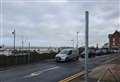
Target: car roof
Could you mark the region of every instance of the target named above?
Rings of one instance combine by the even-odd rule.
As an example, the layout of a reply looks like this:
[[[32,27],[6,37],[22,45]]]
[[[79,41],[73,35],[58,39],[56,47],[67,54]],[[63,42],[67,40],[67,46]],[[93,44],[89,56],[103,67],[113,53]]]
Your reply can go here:
[[[76,50],[74,49],[62,49],[65,50],[69,51],[72,50]]]

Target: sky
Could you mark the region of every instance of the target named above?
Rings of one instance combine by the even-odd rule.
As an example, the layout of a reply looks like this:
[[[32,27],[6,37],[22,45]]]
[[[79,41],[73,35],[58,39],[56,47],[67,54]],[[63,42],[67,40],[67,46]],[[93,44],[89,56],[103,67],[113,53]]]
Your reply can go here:
[[[116,30],[120,30],[120,0],[1,0],[0,5],[0,45],[11,46],[13,46],[13,37],[12,33],[15,28],[16,32],[16,44],[17,46],[21,46],[22,41],[24,42],[24,46],[28,46],[29,41],[31,44],[31,46],[48,47],[52,46],[56,47],[65,46],[73,46],[73,42],[71,40],[75,40],[74,47],[76,44],[76,32],[79,32],[79,46],[84,46],[85,28],[85,11],[89,11],[89,45],[92,46],[96,46],[97,43],[100,47],[101,46],[108,42],[108,34],[112,33]]]

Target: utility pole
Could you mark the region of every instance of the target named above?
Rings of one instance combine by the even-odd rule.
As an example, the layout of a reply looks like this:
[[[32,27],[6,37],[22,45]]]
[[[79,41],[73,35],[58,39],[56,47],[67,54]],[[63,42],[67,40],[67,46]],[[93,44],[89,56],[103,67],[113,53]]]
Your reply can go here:
[[[79,32],[77,32],[77,38],[76,36],[77,39],[76,48],[77,52],[77,56],[79,54],[78,43],[78,36]]]
[[[76,47],[78,50],[78,36],[79,32],[77,32],[77,38],[76,36],[77,40]]]
[[[24,41],[22,40],[21,44],[22,42],[22,48],[21,49],[22,55],[24,55],[24,51],[23,53],[24,49],[23,50],[24,46]]]
[[[15,53],[16,47],[16,33],[15,28],[13,32],[12,32],[14,39],[14,55],[17,55]],[[16,61],[15,59],[17,65],[18,62],[17,61],[17,56],[16,57]]]
[[[30,63],[30,41],[29,43],[29,48],[28,59],[28,63]]]
[[[16,39],[16,33],[15,28],[13,32],[12,32],[14,39],[14,52],[16,47],[16,41],[15,43]]]
[[[85,82],[88,82],[88,52],[89,38],[89,12],[87,10],[85,13]]]

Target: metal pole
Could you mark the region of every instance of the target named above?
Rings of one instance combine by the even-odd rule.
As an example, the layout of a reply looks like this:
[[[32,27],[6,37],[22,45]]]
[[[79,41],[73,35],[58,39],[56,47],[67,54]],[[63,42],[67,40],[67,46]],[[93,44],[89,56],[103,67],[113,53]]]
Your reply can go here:
[[[12,33],[14,37],[14,55],[17,55],[15,53],[16,47],[16,32],[14,28],[14,31]],[[17,56],[16,57],[16,61],[15,59],[17,65]]]
[[[78,50],[78,33],[80,32],[77,32],[77,40],[76,47]]]
[[[29,43],[29,50],[28,59],[28,63],[30,63],[30,41]]]
[[[76,46],[77,52],[77,56],[79,54],[78,45],[78,36],[79,32],[77,32],[77,42]]]
[[[16,47],[16,30],[14,28],[14,55],[16,55],[15,53]],[[16,64],[18,64],[17,57],[17,55],[16,58]]]
[[[0,40],[1,46],[3,43],[3,0],[0,0],[0,9],[1,13],[0,18],[0,24],[1,22],[0,27],[1,27],[0,30],[1,39]]]
[[[22,55],[24,55],[23,51],[25,50],[23,50],[24,46],[24,41],[22,39],[22,50],[21,48]]]
[[[73,49],[74,47],[74,38],[73,40]]]
[[[14,52],[16,47],[15,43],[16,35],[15,28],[13,33],[14,37]]]
[[[89,36],[89,32],[88,34],[89,30],[89,12],[87,10],[85,13],[85,22],[86,20],[85,25],[85,73],[86,71],[85,76],[85,82],[88,82],[88,49],[89,41],[88,40]]]

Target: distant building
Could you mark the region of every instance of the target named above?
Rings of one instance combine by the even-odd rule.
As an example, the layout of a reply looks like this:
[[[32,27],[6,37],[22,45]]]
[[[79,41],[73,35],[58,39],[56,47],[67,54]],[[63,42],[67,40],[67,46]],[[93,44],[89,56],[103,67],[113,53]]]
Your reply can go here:
[[[109,48],[109,43],[105,43],[102,47],[103,48]]]
[[[116,30],[113,34],[109,34],[109,47],[112,48],[120,48],[120,31],[118,31]]]

